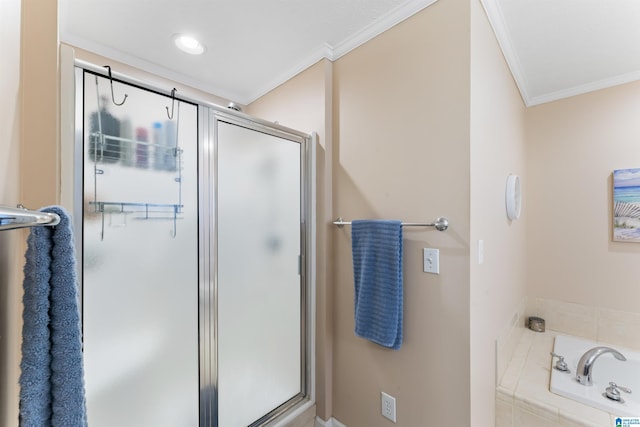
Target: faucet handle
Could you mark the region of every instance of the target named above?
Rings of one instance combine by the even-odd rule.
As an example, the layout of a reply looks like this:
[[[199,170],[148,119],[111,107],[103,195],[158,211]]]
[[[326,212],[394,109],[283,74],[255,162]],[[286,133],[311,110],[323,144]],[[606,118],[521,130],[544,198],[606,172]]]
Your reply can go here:
[[[609,385],[613,388],[617,388],[626,393],[631,394],[632,392],[632,390],[630,388],[617,385],[615,382],[609,382]]]
[[[620,403],[624,403],[624,398],[623,400],[620,394],[620,390],[626,393],[631,393],[631,389],[626,387],[619,386],[614,382],[609,382],[609,387],[605,388],[605,393],[603,393],[603,396],[609,399],[620,402]]]
[[[557,370],[564,372],[570,373],[570,371],[567,364],[564,360],[564,356],[559,355],[554,352],[549,353],[551,354],[552,358],[557,357],[558,359],[554,367]]]

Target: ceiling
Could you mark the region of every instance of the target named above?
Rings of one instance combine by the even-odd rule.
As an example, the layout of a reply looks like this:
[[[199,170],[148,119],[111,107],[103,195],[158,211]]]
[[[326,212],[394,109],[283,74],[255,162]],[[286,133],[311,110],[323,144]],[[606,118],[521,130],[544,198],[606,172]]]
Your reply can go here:
[[[437,0],[180,0],[59,0],[60,15],[59,20],[61,41],[243,104],[248,104],[322,58],[334,60],[431,4]],[[640,0],[481,0],[526,105],[534,105],[640,79]],[[172,35],[186,32],[200,39],[207,47],[204,55],[194,56],[178,51],[173,44]]]
[[[482,0],[501,47],[527,106],[535,105],[633,81],[640,79],[640,1],[636,0]]]

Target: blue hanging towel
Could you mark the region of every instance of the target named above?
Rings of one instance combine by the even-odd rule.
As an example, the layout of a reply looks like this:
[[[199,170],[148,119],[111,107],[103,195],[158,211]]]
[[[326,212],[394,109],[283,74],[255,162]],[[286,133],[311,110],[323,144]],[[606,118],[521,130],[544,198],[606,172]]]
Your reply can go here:
[[[24,269],[23,326],[23,338],[20,383],[20,427],[87,427],[83,367],[82,344],[73,236],[69,216],[62,208],[53,206],[41,210],[60,215],[60,223],[54,227],[33,227],[27,241],[26,261]]]
[[[355,290],[355,334],[383,346],[397,350],[401,347],[403,339],[403,287],[402,256],[402,226],[400,221],[392,220],[353,220],[352,225],[352,248]]]

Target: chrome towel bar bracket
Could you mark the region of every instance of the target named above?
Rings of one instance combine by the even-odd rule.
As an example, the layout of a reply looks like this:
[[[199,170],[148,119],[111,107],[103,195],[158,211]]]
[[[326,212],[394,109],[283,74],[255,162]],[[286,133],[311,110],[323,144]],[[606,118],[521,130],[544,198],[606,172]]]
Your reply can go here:
[[[59,215],[52,213],[28,210],[21,205],[16,208],[13,208],[4,206],[0,206],[0,230],[4,230],[38,226],[52,226],[57,225],[60,221]]]

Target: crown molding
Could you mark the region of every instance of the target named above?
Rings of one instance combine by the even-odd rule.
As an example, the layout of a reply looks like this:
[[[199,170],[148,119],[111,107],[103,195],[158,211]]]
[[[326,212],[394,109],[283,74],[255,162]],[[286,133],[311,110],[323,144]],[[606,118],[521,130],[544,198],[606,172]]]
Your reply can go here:
[[[214,85],[171,70],[157,64],[72,34],[61,32],[60,40],[65,43],[140,69],[156,75],[209,93],[236,102],[243,105],[247,105],[274,89],[324,58],[334,61],[432,4],[438,0],[412,0],[402,4],[385,15],[374,23],[352,34],[334,46],[324,43],[285,71],[272,79],[266,84],[251,92],[241,93]]]
[[[250,97],[247,103],[254,101],[319,61],[325,58],[334,61],[370,40],[436,2],[438,0],[413,0],[404,3],[391,11],[375,22],[352,34],[334,46],[325,43],[305,58],[254,93]]]
[[[236,101],[243,104],[233,92],[217,86],[190,77],[182,73],[175,72],[157,64],[106,46],[102,44],[96,43],[81,37],[65,33],[60,33],[60,41],[67,44],[124,64],[128,65],[157,76],[166,79],[188,86],[231,101]]]
[[[336,44],[333,49],[333,60],[338,59],[351,51],[403,21],[436,2],[438,0],[414,0],[405,2],[385,15],[380,19],[356,32],[352,34],[344,40]]]
[[[524,75],[520,60],[513,46],[513,43],[508,31],[502,10],[497,0],[480,0],[494,32],[498,43],[520,93],[526,106],[531,106],[531,98],[527,89],[528,85]]]
[[[530,103],[526,106],[533,106],[588,93],[640,80],[640,71],[638,71],[613,77],[572,87],[564,90],[553,92],[531,98]]]

